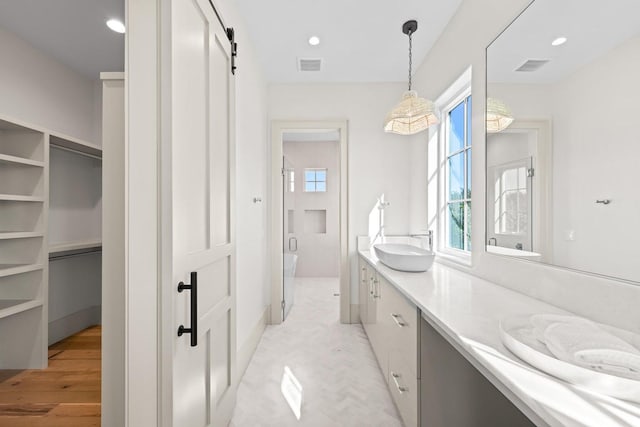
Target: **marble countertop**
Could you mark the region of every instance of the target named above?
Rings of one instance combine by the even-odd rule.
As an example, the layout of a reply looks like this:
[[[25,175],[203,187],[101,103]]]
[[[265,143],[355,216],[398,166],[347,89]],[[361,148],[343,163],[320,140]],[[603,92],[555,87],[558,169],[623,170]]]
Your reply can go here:
[[[512,316],[545,313],[567,314],[567,312],[556,307],[447,266],[435,263],[429,271],[422,273],[409,273],[393,270],[380,263],[372,250],[360,250],[359,254],[421,310],[426,321],[439,331],[445,338],[524,413],[535,423],[542,426],[591,426],[595,427],[640,426],[640,405],[599,394],[570,384],[550,376],[532,367],[519,359],[503,346],[499,334],[499,323],[501,319]]]

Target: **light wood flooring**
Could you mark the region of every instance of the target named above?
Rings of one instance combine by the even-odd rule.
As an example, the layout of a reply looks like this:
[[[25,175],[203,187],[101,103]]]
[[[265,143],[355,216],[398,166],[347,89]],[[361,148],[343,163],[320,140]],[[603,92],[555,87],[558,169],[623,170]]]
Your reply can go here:
[[[101,404],[101,326],[93,326],[49,347],[49,367],[44,370],[0,371],[0,427],[89,427],[100,426]]]
[[[360,324],[340,324],[339,319],[339,282],[337,278],[295,278],[295,302],[287,319],[282,325],[268,325],[238,389],[237,403],[230,427],[401,427],[402,423],[363,328]],[[281,391],[281,380],[286,365],[302,385],[301,417],[299,421],[287,404]]]

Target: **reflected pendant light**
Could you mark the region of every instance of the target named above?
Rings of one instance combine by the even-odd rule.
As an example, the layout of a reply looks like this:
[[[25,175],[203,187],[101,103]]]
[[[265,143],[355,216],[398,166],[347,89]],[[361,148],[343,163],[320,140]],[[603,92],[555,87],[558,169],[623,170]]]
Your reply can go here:
[[[411,135],[422,131],[435,124],[440,123],[436,114],[433,102],[423,98],[419,98],[417,92],[411,89],[412,79],[412,35],[417,29],[417,21],[411,20],[404,23],[402,29],[403,33],[408,35],[409,39],[409,79],[408,90],[403,95],[401,100],[386,117],[384,127],[385,132],[395,133],[402,135]]]
[[[495,133],[505,130],[514,120],[510,110],[504,102],[498,99],[492,98],[487,98],[487,106],[486,127],[488,133]]]

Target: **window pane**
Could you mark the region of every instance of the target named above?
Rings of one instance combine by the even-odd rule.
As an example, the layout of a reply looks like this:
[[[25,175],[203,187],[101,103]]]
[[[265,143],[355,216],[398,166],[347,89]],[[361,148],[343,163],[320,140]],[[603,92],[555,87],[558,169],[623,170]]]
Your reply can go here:
[[[305,170],[305,181],[315,181],[315,171],[311,170]]]
[[[326,170],[318,170],[320,171],[316,171],[316,181],[326,181]]]
[[[465,234],[466,236],[466,250],[470,251],[472,250],[471,241],[471,202],[469,201],[470,202],[466,202],[466,212],[465,216],[466,230]]]
[[[459,249],[464,249],[464,236],[463,232],[464,222],[464,203],[450,203],[448,206],[449,213],[448,218],[448,227],[449,231],[448,236],[448,247]]]
[[[448,159],[448,172],[449,194],[449,200],[459,200],[464,198],[464,172],[465,168],[464,159],[464,152],[463,152],[449,158]]]
[[[472,108],[471,97],[470,95],[467,99],[467,125],[466,142],[466,146],[471,146],[472,139],[471,138],[472,113]]]
[[[464,140],[464,102],[462,102],[451,111],[449,113],[450,126],[449,133],[449,142],[448,153],[452,153],[458,151],[463,148]]]
[[[308,192],[314,192],[315,190],[315,182],[305,182],[305,191]]]
[[[319,192],[326,192],[326,182],[316,182],[316,191]]]
[[[466,198],[470,199],[471,197],[472,179],[472,151],[473,150],[469,149],[465,152],[467,152],[466,158],[467,168],[467,175],[466,179],[467,187],[467,193]]]

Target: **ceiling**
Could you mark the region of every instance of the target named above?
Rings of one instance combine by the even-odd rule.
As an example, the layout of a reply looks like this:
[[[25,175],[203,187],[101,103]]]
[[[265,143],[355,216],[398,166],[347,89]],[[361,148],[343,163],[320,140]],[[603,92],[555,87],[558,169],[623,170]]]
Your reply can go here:
[[[402,24],[409,19],[417,19],[418,29],[413,38],[414,42],[413,61],[415,70],[439,36],[460,4],[462,0],[410,0],[394,1],[372,0],[271,0],[267,1],[251,0],[235,0],[247,25],[249,34],[265,70],[268,81],[279,83],[308,82],[395,82],[406,81],[408,77],[408,37],[401,32]],[[323,58],[322,70],[317,72],[299,72],[297,65],[298,58]],[[308,40],[314,34],[322,40],[318,46],[309,46]],[[240,45],[239,56],[243,52]]]
[[[593,0],[536,0],[489,48],[487,54],[488,61],[487,65],[488,79],[491,82],[532,84],[537,83],[554,83],[592,61],[631,37],[640,35],[640,0],[609,0],[605,2]],[[515,72],[527,59],[549,59],[550,61],[535,72]],[[569,38],[565,44],[555,47],[550,42],[560,36]]]
[[[60,62],[91,79],[98,79],[101,71],[124,71],[124,35],[115,33],[106,27],[105,22],[112,18],[124,19],[124,0],[18,0],[8,1],[0,1],[0,27],[15,34],[38,49],[47,53]]]

